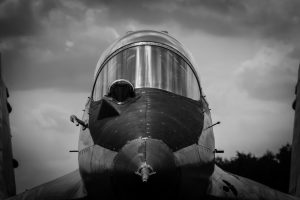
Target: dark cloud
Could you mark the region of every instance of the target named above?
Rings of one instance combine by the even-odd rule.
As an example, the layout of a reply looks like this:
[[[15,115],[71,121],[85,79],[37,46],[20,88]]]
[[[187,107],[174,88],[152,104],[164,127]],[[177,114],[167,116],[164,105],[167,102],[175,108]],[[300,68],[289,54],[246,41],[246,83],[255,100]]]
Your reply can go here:
[[[271,73],[264,76],[261,76],[257,74],[248,78],[246,78],[241,82],[242,84],[238,86],[243,88],[252,98],[256,98],[261,100],[272,101],[282,102],[289,103],[291,104],[294,94],[295,82],[292,82],[285,80],[276,79],[276,75],[278,77],[283,71],[283,73],[286,71],[274,70],[269,72]],[[262,80],[257,80],[260,79]]]
[[[289,54],[290,57],[296,59],[300,59],[300,45],[298,46],[296,46],[294,50]]]
[[[117,0],[105,1],[107,0],[65,1],[51,1],[31,0],[29,1],[3,1],[0,5],[3,12],[0,16],[0,26],[5,28],[1,33],[0,37],[18,36],[32,34],[43,28],[40,22],[42,18],[47,17],[52,10],[62,10],[68,15],[80,20],[86,16],[84,14],[87,9],[97,9],[107,13],[109,22],[120,23],[127,21],[135,21],[144,24],[153,25],[165,23],[171,21],[184,28],[191,30],[199,30],[219,35],[235,36],[239,35],[256,34],[260,34],[265,37],[271,37],[287,39],[292,35],[295,36],[295,32],[299,31],[300,23],[300,2],[295,0],[280,1],[260,0],[248,0],[244,1],[236,0],[222,0],[218,1],[204,0],[196,0],[176,1],[168,0],[160,1],[156,0],[150,1],[133,0],[127,1]],[[96,20],[103,23],[103,15]],[[78,7],[81,3],[81,9],[79,13]]]
[[[58,9],[63,7],[63,4],[59,1],[61,0],[54,0],[50,1],[37,1],[38,3],[38,8],[37,10],[40,16],[47,16],[50,11],[53,10]]]
[[[234,34],[238,31],[233,22],[237,20],[234,18],[235,13],[243,13],[245,9],[244,5],[237,1],[228,0],[224,1],[212,1],[206,0],[198,1],[194,0],[182,1],[169,1],[171,0],[160,1],[156,0],[152,1],[140,1],[136,0],[126,1],[117,0],[109,1],[101,1],[89,0],[82,3],[89,8],[96,8],[103,9],[107,12],[109,19],[115,22],[126,21],[135,21],[142,24],[153,25],[161,24],[171,22],[175,22],[177,25],[189,30],[200,30],[209,32],[214,34],[221,35],[225,34],[228,35]]]
[[[36,0],[22,1],[14,0],[1,2],[0,7],[1,12],[0,17],[0,27],[6,27],[0,31],[0,50],[2,54],[3,69],[8,87],[12,90],[23,90],[45,88],[53,88],[68,91],[90,91],[93,80],[93,72],[101,51],[108,46],[108,37],[104,30],[101,36],[94,33],[90,34],[84,24],[79,23],[85,13],[78,12],[81,8],[70,2],[64,1],[44,1]]]
[[[237,84],[239,88],[246,92],[250,97],[258,99],[267,101],[271,101],[282,102],[290,104],[294,97],[294,89],[296,84],[297,78],[295,75],[297,74],[298,60],[290,58],[287,55],[294,50],[288,46],[272,47],[266,47],[260,50],[254,58],[245,62],[238,70],[237,74]]]
[[[24,1],[20,0],[2,0],[0,3],[0,25],[1,29],[0,36],[0,40],[3,40],[7,38],[11,38],[27,36],[35,36],[44,32],[47,27],[43,21],[48,20],[50,12],[59,10],[63,12],[67,15],[79,20],[82,16],[81,12],[78,12],[78,8],[71,8],[64,4],[63,1],[59,0],[46,1],[42,0],[28,0]],[[67,25],[64,22],[63,26]]]
[[[135,22],[139,24],[158,26],[163,24],[176,25],[186,32],[195,31],[201,31],[220,36],[258,36],[290,41],[298,36],[300,24],[300,1],[290,1],[248,0],[244,1],[234,0],[222,0],[218,1],[204,0],[188,0],[184,1],[178,0],[174,1],[168,0],[161,1],[157,0],[149,1],[138,0],[124,1],[120,0],[102,1],[95,0],[79,1],[67,1],[57,0],[53,1],[31,0],[25,1],[17,0],[5,1],[0,1],[0,27],[4,27],[0,33],[0,49],[3,54],[3,61],[9,85],[12,89],[32,89],[45,87],[85,91],[89,89],[94,68],[100,53],[111,41],[108,35],[104,33],[105,27],[110,27],[120,32],[126,32],[124,24]],[[99,28],[92,37],[84,32],[91,29],[89,22]],[[289,57],[299,53],[295,47],[295,53],[291,52]],[[67,47],[69,39],[73,47]],[[42,57],[49,57],[41,63]],[[300,46],[297,41],[294,46]],[[95,51],[91,53],[91,49]]]
[[[30,35],[40,30],[40,26],[39,19],[35,17],[33,10],[32,1],[11,1],[7,0],[1,2],[0,7],[1,12],[0,19],[0,28],[1,26],[0,38],[12,37],[17,36]]]
[[[299,31],[300,23],[300,2],[292,0],[285,1],[255,0],[240,1],[238,0],[222,0],[218,1],[202,0],[171,1],[171,0],[160,1],[156,0],[152,1],[140,1],[136,0],[128,1],[115,0],[109,1],[104,1],[89,0],[83,2],[88,8],[93,8],[97,7],[103,9],[107,9],[110,19],[115,21],[132,20],[145,24],[156,24],[171,21],[175,22],[180,26],[192,30],[199,30],[218,35],[223,35],[232,36],[258,34],[267,37],[272,37],[276,38],[289,39],[289,36],[295,36],[295,32]]]
[[[5,51],[3,54],[3,70],[6,75],[6,81],[11,90],[24,90],[44,88],[50,88],[59,89],[65,91],[75,91],[90,92],[93,81],[93,75],[99,54],[97,50],[92,54],[81,52],[66,51],[64,49],[58,52],[46,51],[41,50],[41,54],[35,52],[31,55],[18,51]],[[40,61],[42,56],[48,57]],[[105,44],[101,45],[105,47]],[[19,59],[13,59],[17,57]]]
[[[14,37],[26,36],[35,35],[43,31],[44,28],[42,22],[43,17],[47,17],[50,11],[62,7],[62,4],[58,0],[48,1],[28,0],[24,1],[16,0],[3,0],[0,4],[0,12],[1,10],[0,19],[0,27],[3,27],[0,33],[0,38],[2,39]]]

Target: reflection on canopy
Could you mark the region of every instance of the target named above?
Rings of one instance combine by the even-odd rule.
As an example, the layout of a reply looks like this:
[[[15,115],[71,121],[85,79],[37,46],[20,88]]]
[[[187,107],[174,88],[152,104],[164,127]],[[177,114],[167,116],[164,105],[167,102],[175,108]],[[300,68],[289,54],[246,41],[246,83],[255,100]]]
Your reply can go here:
[[[180,95],[197,100],[200,100],[200,89],[196,77],[188,64],[177,54],[167,49],[157,46],[144,45],[142,46],[136,46],[122,51],[110,59],[102,69],[96,80],[93,95],[94,100],[99,100],[106,94],[109,87],[112,82],[119,79],[125,79],[131,82],[135,88],[145,88],[145,87],[162,89]]]

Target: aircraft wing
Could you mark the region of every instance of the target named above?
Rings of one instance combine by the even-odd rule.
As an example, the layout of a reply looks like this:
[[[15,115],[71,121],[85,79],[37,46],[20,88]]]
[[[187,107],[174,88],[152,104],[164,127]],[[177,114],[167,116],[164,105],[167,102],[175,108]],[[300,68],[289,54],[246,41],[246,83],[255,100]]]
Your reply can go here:
[[[295,197],[275,190],[271,188],[259,183],[246,178],[241,177],[224,171],[222,169],[215,165],[215,169],[213,174],[211,177],[211,184],[208,190],[208,195],[209,199],[216,200],[228,200],[232,199],[239,200],[299,200],[300,198]]]
[[[83,199],[86,195],[85,189],[79,173],[79,170],[75,170],[75,171],[54,180],[31,189],[12,197],[11,197],[6,200],[28,200],[28,199],[32,200],[36,199],[41,200],[64,200],[79,199]]]

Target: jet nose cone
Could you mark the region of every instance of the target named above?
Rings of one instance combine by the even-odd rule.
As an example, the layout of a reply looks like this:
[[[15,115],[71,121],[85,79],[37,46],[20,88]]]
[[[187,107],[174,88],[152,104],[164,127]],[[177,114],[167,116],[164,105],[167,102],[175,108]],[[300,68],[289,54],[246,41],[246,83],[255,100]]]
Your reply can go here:
[[[114,168],[112,177],[112,181],[114,186],[115,192],[118,198],[126,199],[145,198],[154,198],[158,195],[168,198],[173,198],[178,190],[180,174],[176,167],[173,153],[166,144],[159,140],[146,138],[140,138],[127,143],[120,151],[114,160]]]

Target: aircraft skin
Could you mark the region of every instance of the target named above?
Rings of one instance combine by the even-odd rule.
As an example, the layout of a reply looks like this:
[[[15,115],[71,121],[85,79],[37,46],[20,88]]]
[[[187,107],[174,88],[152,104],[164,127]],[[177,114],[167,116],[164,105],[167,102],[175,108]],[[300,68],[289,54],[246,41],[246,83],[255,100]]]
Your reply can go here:
[[[203,94],[199,79],[194,68],[195,65],[190,55],[178,41],[165,32],[149,31],[138,31],[129,33],[112,44],[102,55],[97,64],[95,74],[95,82],[92,93],[85,106],[85,110],[81,121],[75,116],[71,116],[71,121],[81,125],[78,148],[78,155],[79,169],[69,174],[55,180],[22,193],[9,199],[199,199],[280,200],[285,200],[299,199],[250,180],[224,171],[215,165],[215,143],[209,106]]]
[[[14,168],[13,157],[11,139],[11,135],[9,118],[9,114],[13,110],[8,101],[9,93],[7,88],[2,78],[1,53],[0,51],[0,200],[16,194]]]

